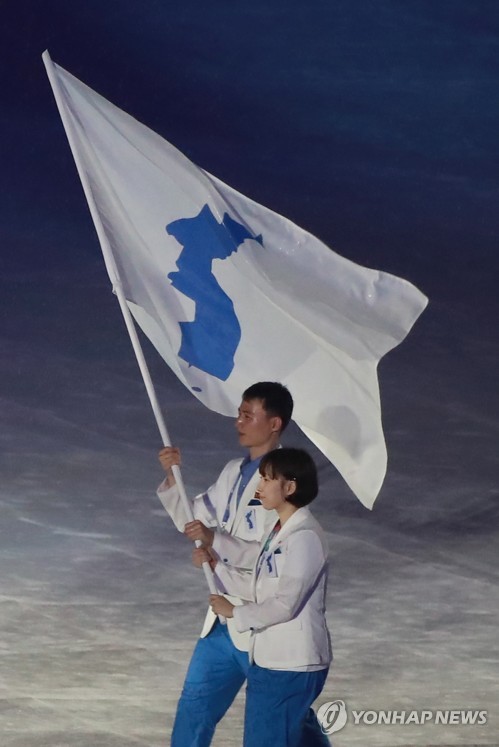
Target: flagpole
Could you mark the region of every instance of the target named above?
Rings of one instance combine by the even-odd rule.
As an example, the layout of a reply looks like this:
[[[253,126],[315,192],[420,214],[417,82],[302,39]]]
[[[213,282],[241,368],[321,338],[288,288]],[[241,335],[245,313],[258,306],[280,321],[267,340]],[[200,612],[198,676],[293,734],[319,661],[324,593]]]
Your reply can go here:
[[[49,52],[45,50],[42,57],[71,150],[88,204],[104,257],[104,261],[126,325],[158,428],[164,446],[171,446],[171,442],[137,332],[131,313],[129,309],[114,257],[96,205],[88,178],[80,157],[57,77]],[[177,465],[173,465],[172,470],[182,503],[189,521],[194,520],[191,504],[187,496],[180,469]],[[210,592],[214,594],[218,593],[209,563],[205,561],[203,568]],[[202,546],[202,542],[198,540],[195,543],[196,547]],[[219,616],[220,622],[225,622],[225,618]]]

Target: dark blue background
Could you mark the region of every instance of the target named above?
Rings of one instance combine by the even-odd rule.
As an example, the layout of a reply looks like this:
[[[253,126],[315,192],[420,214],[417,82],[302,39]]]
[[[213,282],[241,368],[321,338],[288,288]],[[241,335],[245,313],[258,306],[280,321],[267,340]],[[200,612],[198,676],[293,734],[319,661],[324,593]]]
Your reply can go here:
[[[314,0],[308,4],[257,0],[251,3],[138,1],[22,2],[2,4],[3,28],[1,98],[2,187],[1,216],[4,258],[11,266],[59,261],[62,244],[84,254],[99,251],[40,55],[47,47],[55,61],[181,148],[192,160],[255,199],[288,216],[355,261],[406,276],[434,298],[495,302],[498,227],[499,7],[495,1],[431,0]]]

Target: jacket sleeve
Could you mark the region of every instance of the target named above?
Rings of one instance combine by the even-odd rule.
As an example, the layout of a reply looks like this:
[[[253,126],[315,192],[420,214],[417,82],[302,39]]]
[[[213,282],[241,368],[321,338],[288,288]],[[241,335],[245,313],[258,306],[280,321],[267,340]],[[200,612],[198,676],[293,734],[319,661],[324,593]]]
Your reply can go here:
[[[245,600],[253,600],[252,581],[252,573],[234,568],[229,568],[219,562],[216,566],[214,574],[217,586],[223,593]]]
[[[227,563],[236,568],[252,569],[255,563],[260,550],[261,545],[260,540],[245,540],[227,533],[220,532],[216,532],[214,538],[212,547],[222,562]]]
[[[157,494],[163,506],[172,519],[177,529],[183,533],[185,525],[189,520],[181,500],[177,486],[168,487],[166,480],[158,487]],[[216,512],[210,498],[210,491],[214,488],[210,488],[210,490],[195,497],[191,504],[194,518],[199,520],[206,526],[213,528],[217,526]]]
[[[243,632],[251,629],[257,631],[273,625],[289,621],[301,611],[313,590],[321,574],[325,571],[327,560],[320,538],[314,530],[303,530],[290,535],[286,542],[283,561],[279,576],[275,584],[275,593],[260,602],[250,602],[234,609],[234,618],[237,630]]]

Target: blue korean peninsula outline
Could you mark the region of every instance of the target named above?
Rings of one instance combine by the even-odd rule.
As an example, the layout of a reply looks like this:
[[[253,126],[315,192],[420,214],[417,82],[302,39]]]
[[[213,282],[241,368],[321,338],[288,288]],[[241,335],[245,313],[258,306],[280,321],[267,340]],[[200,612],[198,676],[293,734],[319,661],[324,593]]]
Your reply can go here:
[[[223,381],[228,378],[234,367],[234,357],[241,338],[241,328],[235,312],[233,302],[220,286],[212,272],[212,266],[215,259],[227,259],[247,239],[254,239],[263,246],[262,237],[251,234],[248,229],[225,212],[222,223],[218,223],[207,203],[196,217],[175,220],[166,226],[167,233],[175,238],[183,247],[176,261],[178,270],[167,274],[172,286],[195,302],[195,314],[193,322],[179,321],[182,338],[178,356],[189,364]]]

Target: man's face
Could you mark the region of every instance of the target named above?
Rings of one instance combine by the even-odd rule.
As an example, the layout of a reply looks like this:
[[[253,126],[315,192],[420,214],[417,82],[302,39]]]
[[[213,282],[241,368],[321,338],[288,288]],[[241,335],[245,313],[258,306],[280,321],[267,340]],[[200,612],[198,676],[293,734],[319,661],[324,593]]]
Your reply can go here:
[[[280,427],[280,418],[268,414],[263,407],[262,400],[258,399],[247,400],[243,400],[239,408],[235,425],[238,432],[240,444],[247,448],[252,448],[264,446],[278,434]]]

